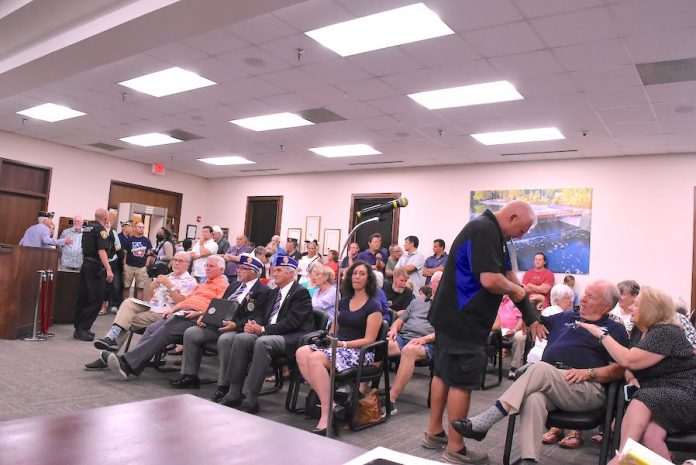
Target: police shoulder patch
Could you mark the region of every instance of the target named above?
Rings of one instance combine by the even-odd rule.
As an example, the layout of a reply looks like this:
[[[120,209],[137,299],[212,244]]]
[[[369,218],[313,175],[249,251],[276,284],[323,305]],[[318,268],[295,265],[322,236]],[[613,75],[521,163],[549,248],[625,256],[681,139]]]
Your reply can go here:
[[[108,237],[108,232],[106,230],[102,230],[101,232],[100,230],[100,234],[103,239],[107,239]]]

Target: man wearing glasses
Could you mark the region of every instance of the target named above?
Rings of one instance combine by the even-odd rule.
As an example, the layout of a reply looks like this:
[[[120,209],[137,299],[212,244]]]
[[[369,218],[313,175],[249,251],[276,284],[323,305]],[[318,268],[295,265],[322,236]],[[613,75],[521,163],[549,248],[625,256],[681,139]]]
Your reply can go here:
[[[177,252],[171,261],[173,272],[167,275],[160,275],[151,282],[152,298],[147,302],[131,298],[124,300],[120,306],[111,328],[104,337],[94,342],[94,346],[99,350],[118,351],[125,340],[129,330],[145,328],[151,324],[162,319],[163,313],[182,301],[192,293],[197,284],[194,278],[189,274],[188,269],[190,262],[190,254],[183,252]],[[88,370],[107,369],[106,360],[99,359],[85,365]]]

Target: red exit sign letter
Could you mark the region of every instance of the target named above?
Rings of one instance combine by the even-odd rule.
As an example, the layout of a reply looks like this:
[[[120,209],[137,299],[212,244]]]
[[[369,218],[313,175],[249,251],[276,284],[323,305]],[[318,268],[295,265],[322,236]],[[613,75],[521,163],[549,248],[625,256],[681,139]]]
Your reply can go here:
[[[163,163],[157,163],[152,165],[152,173],[159,175],[164,175],[165,173],[165,168]]]

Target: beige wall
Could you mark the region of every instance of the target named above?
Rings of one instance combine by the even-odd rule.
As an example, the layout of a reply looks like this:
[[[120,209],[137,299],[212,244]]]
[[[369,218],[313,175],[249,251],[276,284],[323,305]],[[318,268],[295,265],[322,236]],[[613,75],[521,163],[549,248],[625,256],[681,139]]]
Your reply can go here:
[[[696,157],[689,155],[659,155],[601,159],[487,164],[408,169],[388,169],[336,174],[311,174],[211,180],[211,193],[222,200],[210,213],[211,221],[239,232],[243,230],[247,195],[284,195],[281,236],[285,238],[288,227],[301,227],[304,233],[306,215],[320,215],[322,228],[342,228],[342,242],[345,238],[352,193],[400,192],[409,199],[409,206],[401,211],[400,241],[408,234],[418,235],[423,253],[429,253],[433,238],[443,238],[449,245],[467,221],[470,190],[569,187],[593,187],[592,239],[589,277],[579,277],[578,282],[581,291],[589,278],[602,277],[617,281],[630,278],[680,294],[689,302],[690,296],[693,231],[693,201],[696,182]]]
[[[198,177],[170,171],[164,176],[156,176],[150,172],[150,165],[128,161],[92,152],[34,139],[0,131],[0,157],[52,168],[49,204],[48,209],[55,212],[57,217],[63,216],[70,217],[80,213],[86,218],[92,218],[95,209],[107,205],[111,179],[161,189],[183,193],[180,237],[184,236],[186,223],[195,224],[196,215],[203,215],[203,222],[208,212],[208,204],[206,194],[208,180]]]

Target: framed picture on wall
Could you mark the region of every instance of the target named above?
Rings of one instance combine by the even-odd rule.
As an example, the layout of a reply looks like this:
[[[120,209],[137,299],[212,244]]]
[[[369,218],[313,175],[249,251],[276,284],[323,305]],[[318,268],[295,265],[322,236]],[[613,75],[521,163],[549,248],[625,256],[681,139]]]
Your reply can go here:
[[[305,239],[309,241],[319,240],[320,226],[321,216],[306,216],[306,232]]]
[[[340,243],[341,229],[324,229],[323,234],[323,254],[326,256],[329,250],[333,249],[340,253]]]
[[[302,243],[301,242],[302,229],[300,228],[288,228],[287,237],[288,239],[293,238],[297,240],[298,244]]]
[[[197,227],[198,226],[189,224],[186,228],[186,237],[184,238],[191,239],[195,239],[197,234]]]

